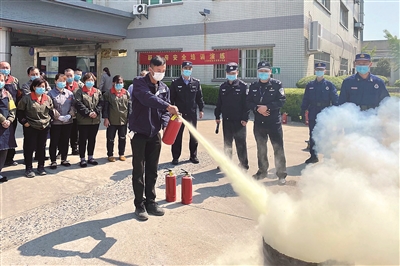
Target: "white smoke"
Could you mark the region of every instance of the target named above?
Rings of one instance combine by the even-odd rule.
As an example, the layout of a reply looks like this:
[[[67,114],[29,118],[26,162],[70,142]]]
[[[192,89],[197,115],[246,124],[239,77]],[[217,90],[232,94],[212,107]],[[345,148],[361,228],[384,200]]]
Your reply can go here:
[[[302,197],[296,200],[283,193],[268,198],[268,213],[260,217],[260,228],[267,243],[282,253],[295,258],[312,262],[322,262],[330,260],[359,264],[388,265],[399,265],[399,119],[400,105],[398,99],[391,98],[384,101],[379,108],[362,112],[353,104],[345,104],[339,107],[332,107],[321,112],[318,116],[314,134],[319,154],[324,156],[323,162],[308,166],[302,173],[301,180],[298,184]]]

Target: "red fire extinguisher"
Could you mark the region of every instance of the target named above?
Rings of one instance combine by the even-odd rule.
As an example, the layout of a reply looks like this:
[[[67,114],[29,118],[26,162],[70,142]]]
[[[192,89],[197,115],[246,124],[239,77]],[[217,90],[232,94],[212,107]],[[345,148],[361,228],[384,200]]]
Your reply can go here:
[[[176,200],[176,177],[170,169],[167,169],[167,173],[165,177],[166,187],[166,201],[169,202],[175,202]]]
[[[163,142],[168,145],[172,145],[175,141],[177,135],[179,131],[182,124],[182,120],[176,115],[173,115],[170,119],[166,128],[163,136],[162,139]]]
[[[282,114],[282,124],[287,124],[287,113],[286,112]]]
[[[307,126],[309,123],[309,119],[308,114],[309,116],[309,112],[307,109],[305,112],[305,122]]]
[[[181,189],[182,193],[181,192],[182,200],[182,204],[187,204],[185,205],[192,203],[192,181],[193,177],[186,171],[182,169],[184,175],[182,178],[182,185]]]

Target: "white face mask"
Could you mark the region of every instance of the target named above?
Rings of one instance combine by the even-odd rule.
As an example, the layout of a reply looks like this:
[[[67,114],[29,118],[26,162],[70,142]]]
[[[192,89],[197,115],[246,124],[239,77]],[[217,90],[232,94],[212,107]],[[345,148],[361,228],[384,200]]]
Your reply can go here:
[[[161,81],[164,77],[165,76],[165,72],[154,72],[154,75],[152,75],[153,79],[157,81]]]

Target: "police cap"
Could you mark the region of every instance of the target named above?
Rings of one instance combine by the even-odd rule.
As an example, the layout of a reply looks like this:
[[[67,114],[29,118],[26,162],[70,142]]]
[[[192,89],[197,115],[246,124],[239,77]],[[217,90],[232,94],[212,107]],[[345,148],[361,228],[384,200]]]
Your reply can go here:
[[[192,67],[192,62],[188,61],[183,61],[182,64],[182,68],[185,67]]]
[[[326,69],[326,64],[324,63],[315,63],[315,69],[319,68],[324,69]]]
[[[360,53],[362,54],[357,54],[355,58],[356,61],[360,61],[362,60],[367,61],[371,61],[371,57],[370,55],[365,53]]]
[[[258,64],[257,69],[269,69],[271,68],[271,64],[267,61],[260,61]]]
[[[233,62],[229,63],[226,65],[226,72],[228,73],[234,71],[236,71],[238,68],[238,64]]]

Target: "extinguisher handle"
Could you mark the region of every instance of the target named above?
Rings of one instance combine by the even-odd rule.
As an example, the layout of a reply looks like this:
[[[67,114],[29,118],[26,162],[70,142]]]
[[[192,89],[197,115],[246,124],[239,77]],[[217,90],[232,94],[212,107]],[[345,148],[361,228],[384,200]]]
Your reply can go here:
[[[219,129],[220,123],[217,123],[216,127],[215,134],[218,134],[219,133]]]

